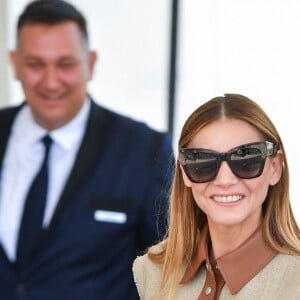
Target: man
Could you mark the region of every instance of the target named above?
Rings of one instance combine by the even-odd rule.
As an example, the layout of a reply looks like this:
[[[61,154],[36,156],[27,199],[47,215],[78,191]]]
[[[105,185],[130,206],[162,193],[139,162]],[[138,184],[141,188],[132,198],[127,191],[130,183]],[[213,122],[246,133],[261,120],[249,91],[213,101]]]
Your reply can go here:
[[[172,149],[169,137],[142,124],[108,110],[96,104],[87,93],[87,83],[92,77],[97,55],[89,47],[85,19],[75,7],[61,0],[45,0],[31,2],[18,19],[16,50],[10,53],[16,77],[22,84],[26,100],[21,106],[2,109],[0,115],[0,289],[1,299],[51,300],[138,299],[131,271],[132,262],[136,256],[160,238],[159,233],[163,234],[165,219],[164,211],[172,170],[170,166],[173,162]],[[41,140],[47,140],[46,148]]]

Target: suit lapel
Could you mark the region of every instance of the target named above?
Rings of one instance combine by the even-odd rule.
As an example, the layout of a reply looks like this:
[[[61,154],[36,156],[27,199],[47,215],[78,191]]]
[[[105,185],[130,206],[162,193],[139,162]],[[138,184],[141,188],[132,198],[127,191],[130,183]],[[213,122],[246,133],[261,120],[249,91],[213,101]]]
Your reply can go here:
[[[2,165],[4,158],[4,156],[11,131],[13,123],[14,120],[17,114],[17,113],[23,105],[22,103],[22,105],[15,107],[3,109],[0,114],[0,174],[2,171]],[[0,270],[3,270],[3,266],[8,266],[7,270],[8,270],[12,271],[11,267],[13,266],[10,262],[2,246],[3,245],[0,245],[0,249],[1,265]]]
[[[46,233],[56,224],[60,214],[82,181],[94,166],[96,161],[101,156],[101,152],[103,149],[104,142],[109,132],[109,127],[112,125],[108,115],[103,108],[97,105],[92,101],[89,117],[85,134],[76,159],[69,178],[63,191],[52,219]]]
[[[19,105],[21,106],[6,109],[1,111],[0,118],[0,170],[2,170],[2,164],[9,137],[12,129],[13,122],[17,113],[23,105]]]

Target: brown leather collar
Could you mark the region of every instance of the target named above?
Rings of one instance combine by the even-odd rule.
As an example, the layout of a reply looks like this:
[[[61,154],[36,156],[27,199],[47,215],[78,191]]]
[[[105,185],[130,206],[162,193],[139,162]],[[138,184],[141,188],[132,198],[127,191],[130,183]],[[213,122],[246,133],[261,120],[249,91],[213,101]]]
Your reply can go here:
[[[225,255],[216,259],[217,264],[224,279],[232,294],[236,293],[245,285],[271,261],[277,253],[264,241],[262,229],[260,226],[240,247]],[[200,266],[205,263],[210,265],[208,253],[208,247],[210,240],[209,232],[207,226],[202,231],[200,237],[197,250],[190,263],[187,267],[180,283],[184,283],[190,280],[197,272]]]

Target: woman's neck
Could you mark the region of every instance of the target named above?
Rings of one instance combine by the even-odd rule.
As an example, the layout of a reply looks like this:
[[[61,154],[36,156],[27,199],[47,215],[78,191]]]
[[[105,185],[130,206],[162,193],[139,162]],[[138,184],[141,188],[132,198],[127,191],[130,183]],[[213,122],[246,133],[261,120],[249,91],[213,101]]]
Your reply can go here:
[[[218,258],[236,249],[250,237],[256,230],[260,225],[261,221],[254,226],[216,226],[208,223],[211,240],[211,258]]]

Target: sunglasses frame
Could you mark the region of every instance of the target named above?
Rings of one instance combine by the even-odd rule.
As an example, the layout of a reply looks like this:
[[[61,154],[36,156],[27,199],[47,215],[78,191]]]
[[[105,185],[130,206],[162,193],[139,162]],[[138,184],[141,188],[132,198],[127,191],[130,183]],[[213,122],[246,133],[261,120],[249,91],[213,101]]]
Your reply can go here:
[[[192,182],[197,183],[201,183],[208,182],[214,179],[217,175],[219,171],[222,162],[225,161],[227,162],[233,174],[238,177],[244,179],[250,179],[259,177],[262,174],[267,156],[271,156],[275,155],[277,151],[276,146],[274,143],[267,141],[260,142],[256,142],[244,144],[233,148],[227,152],[220,153],[209,149],[199,148],[179,148],[179,161],[183,168],[187,176]],[[250,148],[250,146],[263,146],[262,150],[258,147],[256,148],[264,151],[261,153],[263,161],[262,160],[261,166],[258,172],[251,176],[242,176],[232,167],[232,163],[231,156],[239,150]],[[198,180],[192,177],[190,173],[191,173],[189,169],[187,160],[196,154],[198,154],[202,152],[211,155],[216,158],[216,169],[212,176],[207,179],[202,180]],[[192,160],[196,160],[194,157]]]

